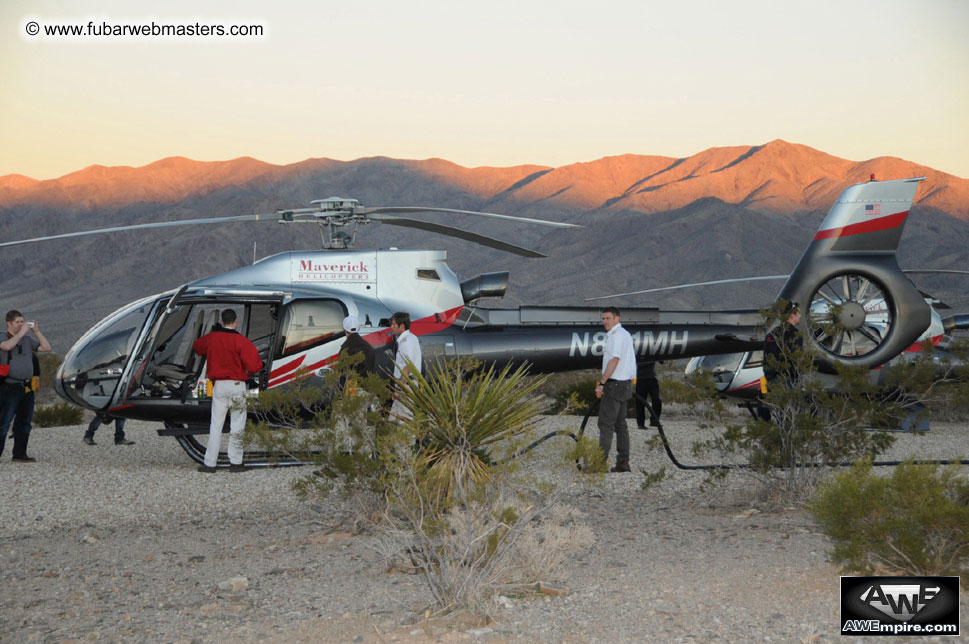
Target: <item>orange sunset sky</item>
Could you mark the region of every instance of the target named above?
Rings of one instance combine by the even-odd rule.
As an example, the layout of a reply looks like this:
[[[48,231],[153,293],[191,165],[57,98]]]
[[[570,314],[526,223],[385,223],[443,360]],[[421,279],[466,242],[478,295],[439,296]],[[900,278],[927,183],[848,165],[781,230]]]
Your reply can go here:
[[[348,160],[375,154],[403,158],[441,157],[466,166],[533,164],[560,165],[624,153],[686,156],[714,146],[761,144],[779,137],[855,161],[890,154],[969,179],[969,3],[963,0],[770,2],[741,0],[544,2],[494,0],[486,3],[429,1],[183,2],[8,0],[0,6],[0,92],[0,175],[17,173],[45,180],[92,165],[143,165],[174,154],[207,161],[251,156],[273,163],[291,163],[315,156]],[[54,36],[49,29],[68,25],[112,28],[153,24],[258,27],[261,36]]]

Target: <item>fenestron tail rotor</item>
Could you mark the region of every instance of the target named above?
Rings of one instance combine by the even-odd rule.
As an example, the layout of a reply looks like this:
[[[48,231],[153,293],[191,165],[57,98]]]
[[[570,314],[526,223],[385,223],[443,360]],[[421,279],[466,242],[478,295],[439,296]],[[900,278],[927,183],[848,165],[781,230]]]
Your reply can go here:
[[[887,288],[875,279],[855,273],[846,273],[833,276],[820,285],[813,293],[808,314],[807,327],[821,349],[836,358],[847,358],[865,355],[881,346],[895,324],[894,307]]]
[[[487,236],[443,224],[393,216],[389,213],[446,213],[476,216],[520,223],[558,228],[577,228],[582,226],[572,224],[484,212],[434,207],[397,206],[391,207],[362,207],[356,199],[333,197],[312,201],[313,208],[282,209],[270,214],[257,214],[147,223],[74,232],[0,243],[0,247],[108,233],[166,227],[213,224],[246,221],[272,221],[284,224],[293,223],[318,223],[322,229],[323,248],[328,249],[344,249],[352,247],[356,234],[356,225],[375,222],[424,230],[461,239],[526,257],[546,257],[541,253]],[[352,234],[345,233],[340,229],[349,225],[355,225]]]

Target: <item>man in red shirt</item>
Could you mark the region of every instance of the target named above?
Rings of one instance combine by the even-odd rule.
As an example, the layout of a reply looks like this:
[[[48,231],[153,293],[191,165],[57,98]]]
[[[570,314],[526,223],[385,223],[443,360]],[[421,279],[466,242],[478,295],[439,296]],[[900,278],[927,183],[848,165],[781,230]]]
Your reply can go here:
[[[243,471],[243,449],[240,436],[246,424],[246,384],[251,374],[257,374],[263,365],[256,348],[250,340],[236,331],[238,323],[234,310],[227,309],[221,312],[222,325],[194,342],[193,348],[196,353],[207,358],[207,378],[214,381],[211,409],[210,431],[203,465],[199,466],[199,471],[211,473],[216,471],[216,466],[221,446],[221,436],[226,414],[230,412],[230,433],[227,450],[230,462],[230,471]]]

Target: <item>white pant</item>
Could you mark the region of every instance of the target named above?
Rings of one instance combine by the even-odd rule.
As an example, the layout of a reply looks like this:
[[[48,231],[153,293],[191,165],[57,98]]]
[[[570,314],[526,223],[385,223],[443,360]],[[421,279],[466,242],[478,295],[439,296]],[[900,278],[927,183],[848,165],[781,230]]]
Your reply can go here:
[[[221,446],[221,439],[226,413],[230,413],[230,432],[227,449],[229,459],[231,464],[243,464],[243,449],[241,439],[241,435],[246,423],[246,383],[242,381],[219,380],[214,382],[211,410],[210,431],[204,461],[206,466],[211,467],[216,466]]]
[[[389,419],[393,422],[402,423],[413,419],[413,415],[409,409],[398,399],[393,400],[391,409],[389,413]]]

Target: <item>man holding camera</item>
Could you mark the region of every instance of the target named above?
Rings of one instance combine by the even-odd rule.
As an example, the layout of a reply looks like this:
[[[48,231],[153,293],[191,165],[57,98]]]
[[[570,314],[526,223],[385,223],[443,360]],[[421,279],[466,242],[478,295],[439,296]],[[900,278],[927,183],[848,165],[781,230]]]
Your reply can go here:
[[[6,374],[0,387],[0,455],[4,449],[7,433],[12,421],[14,442],[12,461],[17,462],[33,462],[37,460],[28,456],[26,451],[33,418],[35,381],[34,356],[36,351],[51,352],[51,347],[34,320],[25,321],[24,317],[17,309],[6,313],[7,330],[0,344],[0,376]]]

